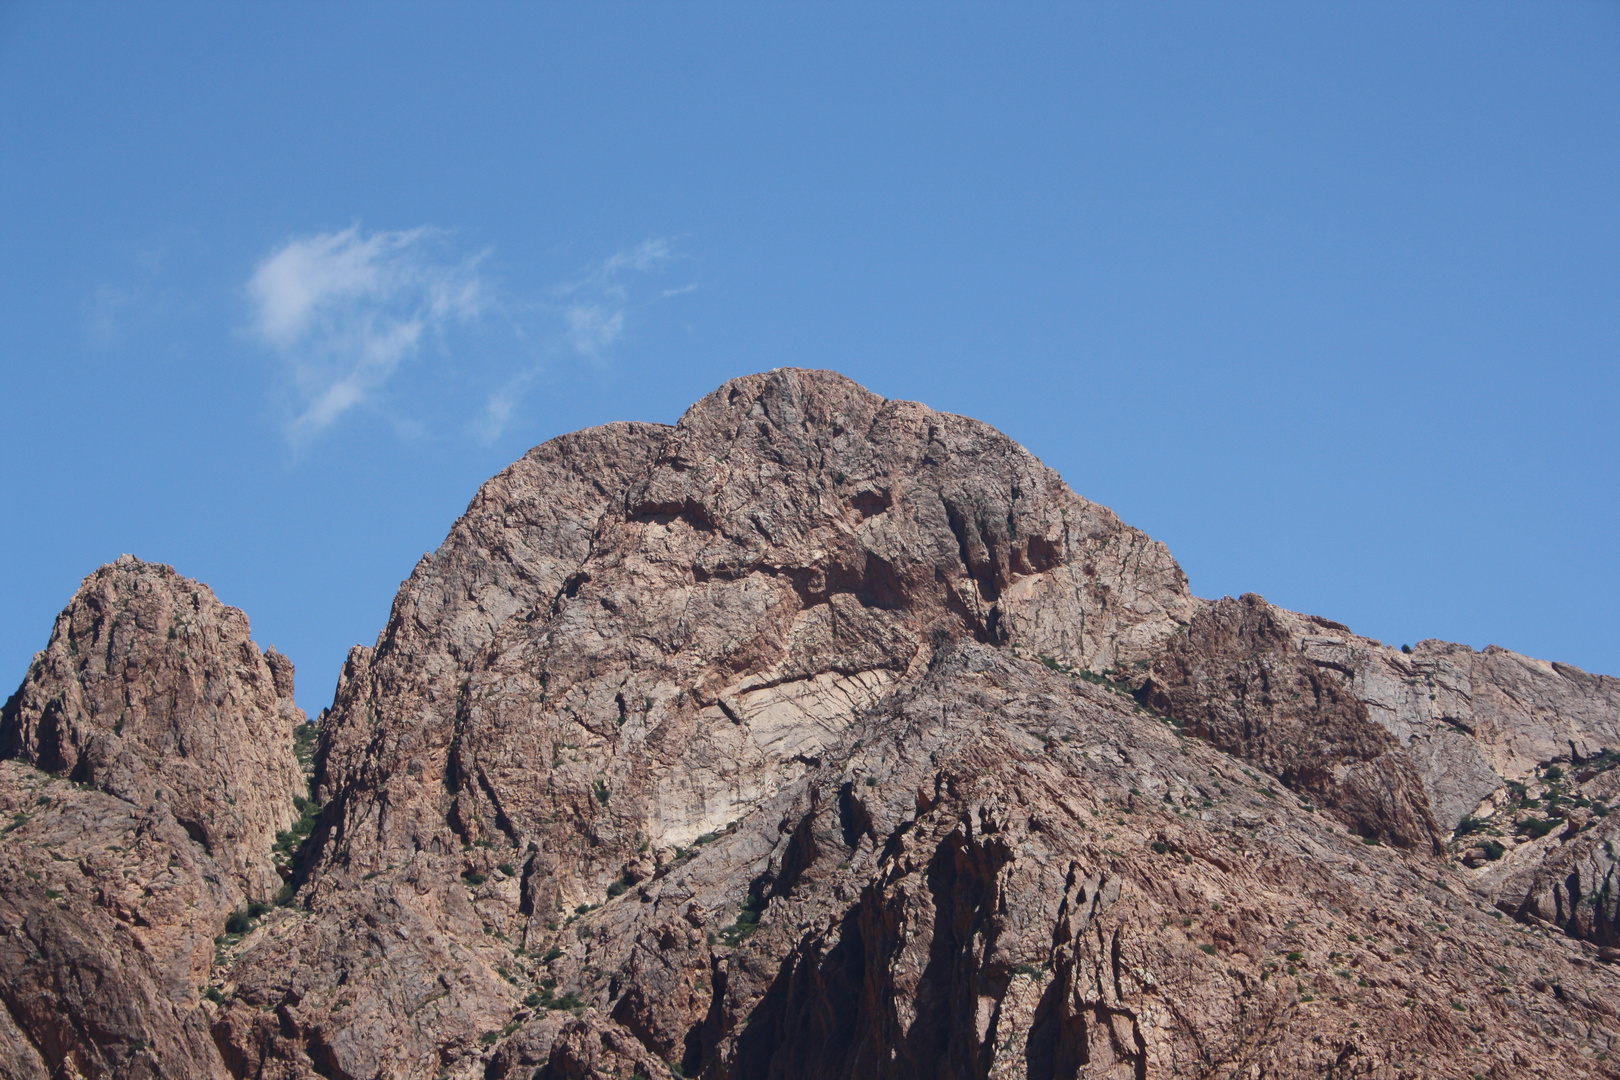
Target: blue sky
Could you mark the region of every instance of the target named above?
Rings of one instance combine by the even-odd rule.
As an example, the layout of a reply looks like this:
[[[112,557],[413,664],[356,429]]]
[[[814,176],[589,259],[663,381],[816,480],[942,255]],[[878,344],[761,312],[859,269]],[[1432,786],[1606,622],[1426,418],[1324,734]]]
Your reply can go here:
[[[1074,488],[1170,545],[1201,596],[1255,592],[1396,644],[1431,636],[1512,649],[1620,675],[1620,436],[1620,10],[1613,4],[120,5],[0,5],[0,501],[0,684],[15,686],[81,577],[127,550],[207,582],[298,664],[301,703],[325,705],[347,646],[376,639],[399,581],[438,543],[481,481],[546,437],[617,418],[671,421],[727,377],[783,365],[837,368],[878,392],[989,420],[1057,468]]]

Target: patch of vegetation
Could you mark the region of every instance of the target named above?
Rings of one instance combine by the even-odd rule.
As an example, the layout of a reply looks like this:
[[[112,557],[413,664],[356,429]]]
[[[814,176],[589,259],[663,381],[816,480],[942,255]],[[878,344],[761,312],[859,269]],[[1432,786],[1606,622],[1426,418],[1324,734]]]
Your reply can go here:
[[[470,887],[476,887],[485,883],[487,879],[486,875],[471,870],[467,870],[462,875],[465,883]]]
[[[533,1008],[549,1010],[554,1009],[574,1011],[583,1009],[585,1004],[572,990],[559,997],[554,995],[557,979],[548,978],[542,982],[539,990],[523,998],[523,1005]]]
[[[759,919],[765,908],[766,902],[763,896],[751,894],[739,912],[735,922],[719,932],[720,939],[728,946],[736,947],[749,938],[758,929]]]
[[[295,756],[306,773],[313,771],[313,762],[318,733],[316,725],[310,721],[295,726],[293,740]]]
[[[226,932],[233,935],[244,935],[252,930],[258,919],[271,910],[272,905],[259,901],[252,901],[244,908],[233,912],[227,918],[225,926]]]
[[[1165,842],[1156,840],[1151,845],[1151,849],[1156,853],[1162,855],[1168,853],[1169,849],[1169,845]]]
[[[1548,818],[1529,818],[1517,824],[1518,831],[1525,834],[1532,839],[1537,839],[1547,836],[1559,823],[1558,819]]]
[[[285,861],[296,862],[304,841],[311,835],[318,820],[320,808],[313,800],[295,794],[294,802],[300,816],[290,830],[278,832],[273,851]]]
[[[592,782],[592,789],[595,797],[602,805],[606,805],[609,801],[610,793],[604,781],[599,778]]]
[[[510,863],[505,862],[498,864],[497,869],[503,874],[508,877],[515,877],[517,873],[516,868]]]

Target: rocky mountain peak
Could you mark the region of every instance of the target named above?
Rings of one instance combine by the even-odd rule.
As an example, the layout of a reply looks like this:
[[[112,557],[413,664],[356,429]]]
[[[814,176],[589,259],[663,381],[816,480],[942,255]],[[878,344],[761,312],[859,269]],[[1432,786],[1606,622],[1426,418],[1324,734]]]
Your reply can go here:
[[[17,1075],[536,1078],[1614,1076],[1620,682],[1497,650],[1425,642],[1404,652],[1252,595],[1197,599],[1166,548],[1074,492],[1012,439],[974,420],[882,398],[833,372],[781,369],[729,381],[673,425],[615,423],[551,439],[487,482],[399,590],[383,631],[342,670],[313,760],[313,803],[283,748],[293,711],[291,662],[248,641],[246,619],[167,568],[124,559],[87,578],[0,724],[0,803],[17,814],[0,885],[0,1044],[38,1066]],[[157,913],[71,898],[164,864],[186,901]],[[83,819],[97,851],[141,851],[81,880],[44,854]],[[63,972],[94,969],[132,1021],[80,996],[55,1020],[42,1005]],[[242,908],[273,839],[286,878],[280,906]]]
[[[286,657],[253,644],[246,615],[171,568],[125,555],[89,576],[56,620],[49,641],[0,715],[0,811],[9,822],[0,835],[0,1074],[7,1077],[216,1077],[223,1075],[200,995],[219,959],[216,939],[263,908],[285,888],[274,857],[279,837],[298,817],[306,780],[294,752],[295,731],[309,727],[293,699],[293,667]]]
[[[89,576],[56,621],[49,641],[0,715],[0,753],[139,805],[160,804],[254,896],[272,896],[282,884],[267,855],[276,835],[297,817],[291,798],[302,782],[293,751],[293,733],[304,717],[292,699],[292,663],[272,650],[263,653],[251,640],[247,615],[220,602],[208,587],[177,574],[171,566],[145,562],[127,554]]]

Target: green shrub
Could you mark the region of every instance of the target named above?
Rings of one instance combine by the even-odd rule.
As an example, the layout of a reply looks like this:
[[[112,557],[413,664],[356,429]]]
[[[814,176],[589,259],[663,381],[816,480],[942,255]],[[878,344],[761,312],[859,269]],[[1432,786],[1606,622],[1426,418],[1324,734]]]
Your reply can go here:
[[[476,887],[482,885],[487,879],[486,875],[470,870],[463,873],[463,878],[466,884],[471,887]]]
[[[751,894],[740,911],[735,922],[720,931],[720,937],[727,945],[735,947],[745,941],[757,930],[760,917],[767,905],[764,897]]]
[[[1535,840],[1547,836],[1558,824],[1557,819],[1537,818],[1530,818],[1519,823],[1518,830]]]

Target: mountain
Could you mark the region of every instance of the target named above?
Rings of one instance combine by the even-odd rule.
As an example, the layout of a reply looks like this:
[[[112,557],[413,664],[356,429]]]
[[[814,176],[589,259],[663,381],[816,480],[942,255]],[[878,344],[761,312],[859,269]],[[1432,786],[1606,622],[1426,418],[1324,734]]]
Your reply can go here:
[[[833,373],[784,369],[731,381],[693,406],[676,426],[615,423],[548,441],[484,485],[446,539],[404,582],[375,646],[352,649],[303,775],[289,662],[251,643],[245,618],[171,570],[126,558],[88,578],[0,719],[0,796],[12,823],[0,841],[0,1041],[15,1076],[710,1078],[1615,1076],[1620,1043],[1615,804],[1620,792],[1620,681],[1512,654],[1429,641],[1401,651],[1254,597],[1200,600],[1165,547],[1075,493],[1023,448],[982,423],[879,397]]]

